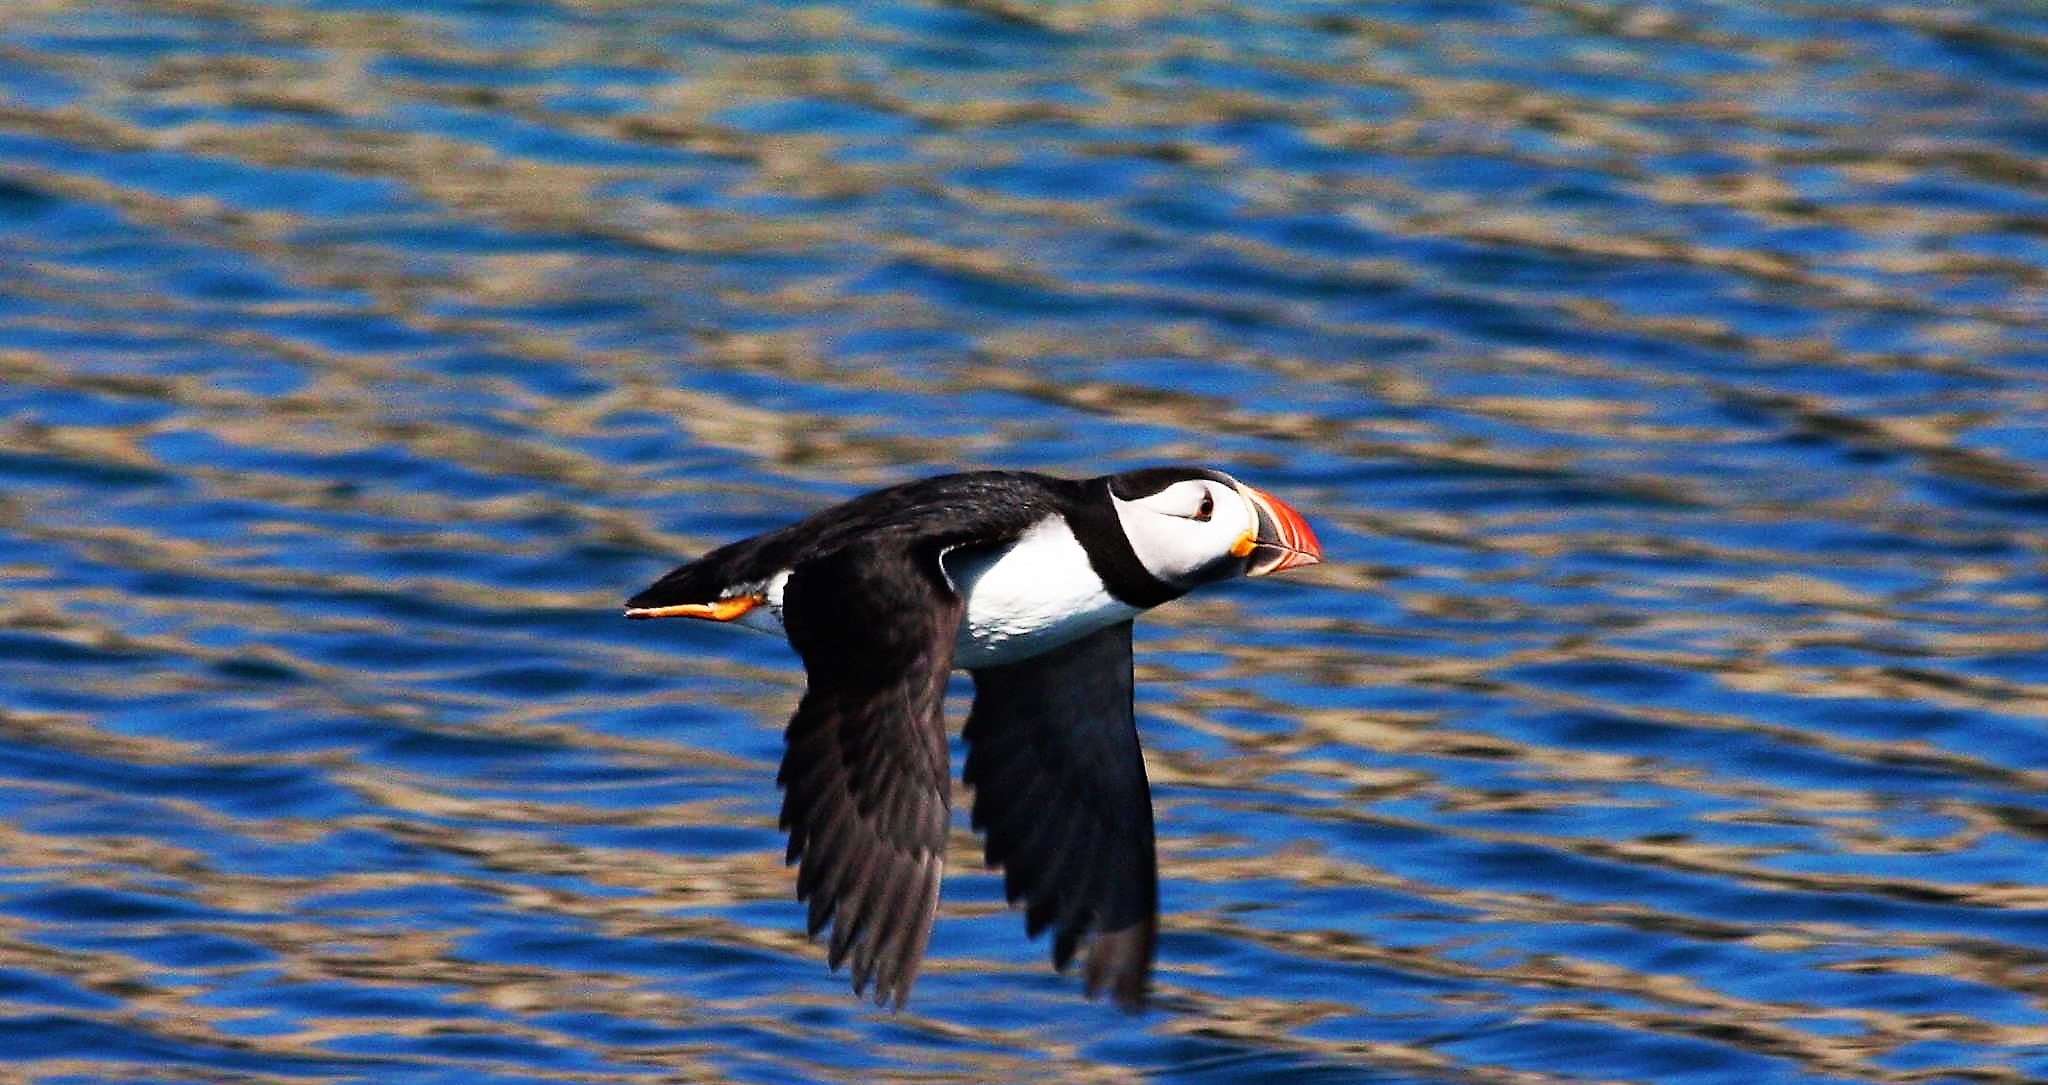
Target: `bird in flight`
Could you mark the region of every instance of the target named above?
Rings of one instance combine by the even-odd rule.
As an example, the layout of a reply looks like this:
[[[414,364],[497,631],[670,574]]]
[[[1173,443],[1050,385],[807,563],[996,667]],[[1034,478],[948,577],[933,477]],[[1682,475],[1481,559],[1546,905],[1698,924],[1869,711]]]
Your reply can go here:
[[[1106,990],[1128,1010],[1145,1003],[1157,931],[1157,875],[1151,802],[1133,715],[1132,620],[1202,584],[1316,564],[1323,556],[1311,528],[1289,505],[1222,472],[1196,467],[1158,467],[1078,480],[1008,470],[950,474],[877,490],[770,532],[725,545],[667,574],[625,604],[629,619],[687,617],[782,632],[803,661],[808,684],[786,732],[780,818],[813,938],[829,924],[828,960],[834,971],[850,959],[854,991],[899,1008],[908,997],[935,918],[948,827],[951,781],[942,702],[952,669],[969,670],[976,693],[963,733],[973,826],[985,836],[987,862],[1003,869],[1006,898],[1024,905],[1028,937],[1053,928],[1053,965],[1063,972],[1086,942],[1083,977],[1090,998]]]

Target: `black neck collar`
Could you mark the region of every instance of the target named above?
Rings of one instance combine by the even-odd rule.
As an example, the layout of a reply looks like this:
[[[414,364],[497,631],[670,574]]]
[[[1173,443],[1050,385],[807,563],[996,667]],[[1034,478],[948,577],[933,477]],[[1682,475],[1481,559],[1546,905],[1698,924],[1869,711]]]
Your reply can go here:
[[[1117,515],[1107,477],[1084,481],[1080,497],[1066,513],[1069,524],[1094,569],[1111,595],[1123,603],[1141,609],[1149,609],[1184,595],[1187,589],[1164,581],[1153,575],[1137,557]]]

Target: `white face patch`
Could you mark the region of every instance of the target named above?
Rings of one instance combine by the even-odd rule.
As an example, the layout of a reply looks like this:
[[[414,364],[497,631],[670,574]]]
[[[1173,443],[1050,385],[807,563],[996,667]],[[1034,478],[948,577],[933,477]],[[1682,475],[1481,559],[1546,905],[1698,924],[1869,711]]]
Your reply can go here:
[[[1198,578],[1198,574],[1230,556],[1234,547],[1257,527],[1257,513],[1248,500],[1232,485],[1208,479],[1192,479],[1172,484],[1154,494],[1129,501],[1110,495],[1118,517],[1136,558],[1156,577],[1171,584],[1188,585]]]

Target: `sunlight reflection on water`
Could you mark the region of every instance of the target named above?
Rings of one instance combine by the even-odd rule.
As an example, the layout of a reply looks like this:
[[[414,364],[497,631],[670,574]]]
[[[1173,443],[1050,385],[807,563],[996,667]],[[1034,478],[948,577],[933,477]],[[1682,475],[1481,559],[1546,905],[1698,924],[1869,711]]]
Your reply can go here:
[[[0,889],[0,1049],[22,1080],[948,1080],[2019,1081],[2048,1075],[2043,516],[2048,513],[2041,96],[2048,21],[2031,5],[1460,4],[687,6],[573,1],[502,5],[45,0],[0,13]],[[617,601],[679,558],[885,482],[978,465],[1082,474],[1183,459],[1230,465],[1305,511],[1333,560],[1293,582],[1224,586],[1140,624],[1139,707],[1159,813],[1164,905],[1158,1008],[1130,1019],[1085,1001],[1022,934],[961,820],[927,973],[901,1015],[862,1007],[805,942],[775,822],[774,768],[802,672],[774,640],[618,621]]]

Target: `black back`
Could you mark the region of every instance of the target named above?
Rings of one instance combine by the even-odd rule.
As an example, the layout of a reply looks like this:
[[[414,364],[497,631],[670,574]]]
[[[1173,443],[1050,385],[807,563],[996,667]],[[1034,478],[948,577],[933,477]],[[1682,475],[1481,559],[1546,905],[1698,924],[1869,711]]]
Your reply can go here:
[[[1110,591],[1130,605],[1148,609],[1177,597],[1188,589],[1153,578],[1133,553],[1108,497],[1114,487],[1119,496],[1138,496],[1191,476],[1215,477],[1216,473],[1194,468],[1157,468],[1083,480],[1067,480],[1030,472],[984,471],[939,476],[882,489],[825,509],[785,527],[723,546],[674,570],[626,602],[628,607],[655,607],[716,601],[735,585],[755,583],[883,531],[913,540],[917,552],[935,554],[951,547],[1005,544],[1054,512],[1065,517]]]
[[[939,476],[878,490],[820,511],[785,527],[722,546],[676,569],[628,601],[629,608],[715,601],[730,586],[757,582],[810,559],[829,554],[884,529],[907,532],[921,547],[1007,541],[1050,513],[1067,509],[1078,499],[1077,483],[1028,472],[986,471]]]

